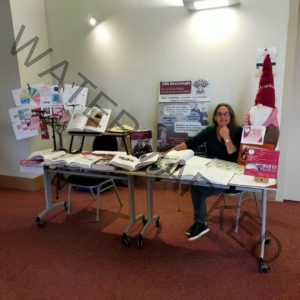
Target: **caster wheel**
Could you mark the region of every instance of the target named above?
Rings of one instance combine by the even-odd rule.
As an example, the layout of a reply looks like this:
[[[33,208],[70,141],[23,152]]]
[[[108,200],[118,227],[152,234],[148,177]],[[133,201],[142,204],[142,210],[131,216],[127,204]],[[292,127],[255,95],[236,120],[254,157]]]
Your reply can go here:
[[[36,221],[37,227],[41,228],[45,226],[45,222],[38,217],[37,217],[35,221]]]
[[[142,222],[144,226],[147,222],[147,220],[145,216],[143,216]]]
[[[123,245],[128,246],[126,247],[130,247],[131,243],[130,239],[125,232],[122,236],[122,241]]]
[[[140,233],[137,237],[137,248],[142,248],[143,246],[143,237]]]
[[[265,261],[261,258],[260,257],[259,268],[261,273],[267,273],[270,269],[270,267],[263,262]]]
[[[268,265],[264,264],[263,263],[260,267],[260,272],[263,273],[267,273],[270,269],[270,267]]]
[[[155,224],[158,229],[160,226],[160,218],[158,217]]]

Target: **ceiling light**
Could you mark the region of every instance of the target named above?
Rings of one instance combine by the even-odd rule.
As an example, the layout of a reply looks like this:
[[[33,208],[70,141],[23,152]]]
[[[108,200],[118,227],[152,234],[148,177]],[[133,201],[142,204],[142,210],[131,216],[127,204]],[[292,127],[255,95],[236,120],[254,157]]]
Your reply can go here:
[[[216,8],[224,7],[241,4],[239,0],[183,0],[183,3],[185,7],[189,10],[202,10]]]
[[[96,19],[94,17],[90,17],[89,19],[89,23],[91,26],[95,26],[96,24]]]

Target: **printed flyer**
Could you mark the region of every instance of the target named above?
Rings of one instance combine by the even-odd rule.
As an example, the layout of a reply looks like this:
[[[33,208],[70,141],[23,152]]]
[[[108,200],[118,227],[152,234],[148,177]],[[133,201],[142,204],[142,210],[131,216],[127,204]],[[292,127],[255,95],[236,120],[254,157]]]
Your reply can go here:
[[[250,148],[247,153],[247,157],[246,158],[244,174],[258,177],[267,178],[271,178],[276,179],[277,177],[279,157],[279,151],[270,150],[264,149],[260,149]]]

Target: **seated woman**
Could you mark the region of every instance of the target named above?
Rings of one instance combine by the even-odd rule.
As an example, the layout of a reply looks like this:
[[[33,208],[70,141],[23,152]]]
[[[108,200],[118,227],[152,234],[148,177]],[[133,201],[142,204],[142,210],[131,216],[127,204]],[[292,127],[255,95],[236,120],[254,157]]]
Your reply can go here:
[[[215,109],[212,118],[213,124],[204,129],[195,136],[173,148],[175,150],[194,149],[205,142],[206,145],[207,157],[212,158],[216,158],[228,161],[236,162],[237,160],[242,132],[242,127],[237,125],[234,112],[230,105],[225,103],[219,103]],[[188,240],[195,240],[210,231],[207,225],[207,211],[206,198],[220,191],[222,191],[211,186],[209,187],[191,185],[191,193],[194,212],[194,224],[185,232],[188,237]]]

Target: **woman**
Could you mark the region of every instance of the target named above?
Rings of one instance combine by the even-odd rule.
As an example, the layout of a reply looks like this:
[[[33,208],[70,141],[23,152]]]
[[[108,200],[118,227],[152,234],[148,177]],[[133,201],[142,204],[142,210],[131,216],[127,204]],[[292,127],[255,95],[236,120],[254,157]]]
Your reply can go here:
[[[237,161],[242,131],[242,127],[237,125],[234,112],[230,105],[225,103],[221,103],[216,106],[212,117],[213,125],[208,126],[195,136],[173,148],[174,150],[195,149],[200,145],[206,143],[207,157],[212,158],[216,158],[228,161],[236,162]],[[220,191],[220,189],[209,187],[197,186],[191,185],[191,191],[194,213],[194,224],[187,230],[186,235],[188,236],[188,240],[195,240],[210,231],[207,225],[207,213],[206,198]]]

